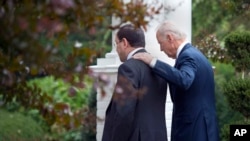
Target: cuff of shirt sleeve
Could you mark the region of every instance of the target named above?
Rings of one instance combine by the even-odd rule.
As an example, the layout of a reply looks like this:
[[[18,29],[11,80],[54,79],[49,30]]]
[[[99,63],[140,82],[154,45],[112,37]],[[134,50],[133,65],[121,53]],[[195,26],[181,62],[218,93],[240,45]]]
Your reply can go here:
[[[150,67],[154,68],[155,65],[157,60],[156,58],[153,58],[149,65],[150,65]]]

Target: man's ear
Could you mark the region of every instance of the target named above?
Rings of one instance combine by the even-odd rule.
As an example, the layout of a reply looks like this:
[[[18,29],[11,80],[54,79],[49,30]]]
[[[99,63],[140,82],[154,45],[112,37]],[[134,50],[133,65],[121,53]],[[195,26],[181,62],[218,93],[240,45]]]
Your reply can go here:
[[[128,47],[129,45],[129,43],[126,38],[122,38],[122,42],[121,45],[122,43],[124,47]]]
[[[172,42],[174,39],[174,38],[171,34],[167,34],[167,37],[168,41]]]

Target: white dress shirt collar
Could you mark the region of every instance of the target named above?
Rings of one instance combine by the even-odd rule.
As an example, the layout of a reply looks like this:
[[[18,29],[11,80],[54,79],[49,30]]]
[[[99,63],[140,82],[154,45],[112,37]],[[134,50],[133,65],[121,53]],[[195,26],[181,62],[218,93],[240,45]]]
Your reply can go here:
[[[145,49],[142,47],[138,47],[140,48],[137,48],[130,52],[127,57],[127,60],[133,57],[131,56],[136,52],[141,49]]]
[[[177,50],[176,59],[177,59],[180,53],[184,47],[188,42],[186,39],[178,48]]]

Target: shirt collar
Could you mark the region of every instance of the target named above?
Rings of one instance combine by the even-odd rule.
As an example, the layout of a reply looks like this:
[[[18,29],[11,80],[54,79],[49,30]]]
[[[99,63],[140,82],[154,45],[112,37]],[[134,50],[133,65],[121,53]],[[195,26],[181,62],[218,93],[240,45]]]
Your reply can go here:
[[[186,39],[178,48],[177,50],[176,59],[177,59],[180,53],[184,47],[188,42]]]
[[[131,56],[136,52],[141,49],[143,49],[143,47],[138,47],[140,48],[137,48],[130,52],[127,57],[127,60],[133,57]]]

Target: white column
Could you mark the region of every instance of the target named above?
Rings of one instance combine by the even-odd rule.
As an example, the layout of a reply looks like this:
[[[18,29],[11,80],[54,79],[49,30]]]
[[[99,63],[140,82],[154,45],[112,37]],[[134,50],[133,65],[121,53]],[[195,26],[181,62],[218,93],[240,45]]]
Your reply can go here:
[[[118,65],[114,65],[100,66],[96,65],[98,66],[91,66],[92,70],[99,75],[102,75],[99,77],[102,77],[108,81],[107,85],[104,86],[105,95],[103,95],[100,87],[97,87],[97,110],[96,117],[97,115],[96,123],[97,121],[96,132],[96,139],[97,141],[101,141],[102,136],[103,132],[104,125],[105,115],[106,110],[111,98],[113,92],[117,77],[117,71]]]

